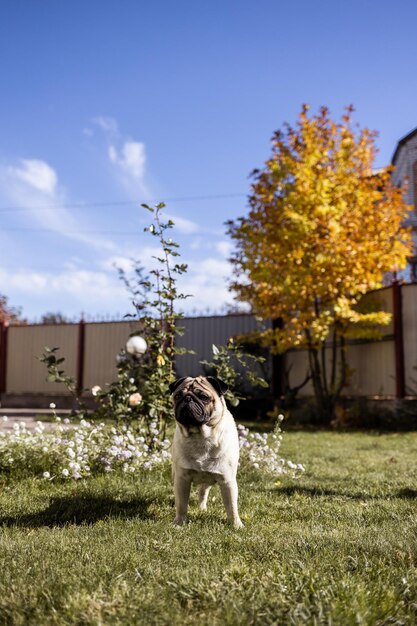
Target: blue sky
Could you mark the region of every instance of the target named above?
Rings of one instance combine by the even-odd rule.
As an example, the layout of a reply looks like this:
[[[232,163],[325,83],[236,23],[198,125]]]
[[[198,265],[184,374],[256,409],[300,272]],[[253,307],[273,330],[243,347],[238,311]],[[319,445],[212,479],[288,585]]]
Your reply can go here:
[[[149,265],[155,241],[142,231],[149,218],[139,203],[166,200],[168,213],[177,224],[173,237],[180,241],[183,260],[190,265],[183,289],[195,296],[187,301],[188,311],[218,310],[233,298],[227,291],[230,246],[223,223],[245,213],[250,171],[268,159],[270,135],[286,121],[294,123],[304,101],[315,110],[324,103],[338,119],[345,105],[354,104],[357,123],[379,131],[377,166],[389,163],[397,141],[417,126],[417,75],[415,71],[417,3],[411,0],[396,2],[300,0],[292,3],[277,0],[189,2],[181,1],[97,0],[61,2],[54,0],[3,0],[0,6],[0,258],[0,291],[32,321],[47,311],[59,311],[69,316],[126,314],[130,310],[129,299],[113,265],[128,267],[132,256]]]

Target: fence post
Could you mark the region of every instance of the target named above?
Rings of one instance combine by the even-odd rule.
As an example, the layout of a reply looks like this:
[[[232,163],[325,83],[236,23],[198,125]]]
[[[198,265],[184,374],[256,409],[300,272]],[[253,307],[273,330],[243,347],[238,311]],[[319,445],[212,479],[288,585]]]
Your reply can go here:
[[[82,317],[79,323],[78,341],[77,364],[77,374],[76,378],[77,382],[77,391],[78,395],[81,395],[83,390],[84,384],[84,366],[85,344],[85,322]]]
[[[402,293],[401,284],[395,279],[392,284],[393,310],[394,340],[395,358],[396,397],[398,399],[404,398],[406,394],[405,376],[404,353],[403,326]]]
[[[3,320],[0,324],[0,399],[2,394],[6,393],[7,387],[7,353],[8,335],[8,331],[9,325],[7,321]]]

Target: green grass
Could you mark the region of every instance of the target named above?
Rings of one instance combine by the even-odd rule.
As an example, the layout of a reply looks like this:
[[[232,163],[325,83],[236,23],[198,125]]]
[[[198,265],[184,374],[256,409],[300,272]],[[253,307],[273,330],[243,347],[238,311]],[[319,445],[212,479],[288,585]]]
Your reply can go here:
[[[202,624],[342,624],[396,625],[417,623],[417,433],[373,435],[368,433],[290,432],[284,436],[283,455],[307,466],[307,473],[296,482],[284,479],[277,485],[255,473],[240,476],[240,511],[246,527],[238,532],[227,526],[218,491],[213,490],[209,513],[199,513],[194,498],[190,513],[192,521],[186,528],[172,527],[173,499],[168,470],[139,478],[128,476],[109,476],[77,483],[49,483],[35,480],[3,481],[0,499],[0,625],[100,624]]]

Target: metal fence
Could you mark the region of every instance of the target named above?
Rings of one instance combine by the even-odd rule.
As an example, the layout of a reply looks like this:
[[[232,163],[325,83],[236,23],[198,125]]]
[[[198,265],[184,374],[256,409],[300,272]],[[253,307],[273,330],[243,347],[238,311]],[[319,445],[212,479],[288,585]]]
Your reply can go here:
[[[45,348],[59,347],[59,356],[65,357],[64,369],[66,373],[75,379],[79,389],[91,389],[95,384],[102,387],[116,379],[116,357],[124,347],[129,336],[140,329],[140,322],[133,321],[88,323],[82,321],[77,324],[73,323],[54,325],[2,326],[0,334],[0,392],[3,403],[9,398],[44,396],[68,396],[69,392],[64,385],[46,381],[46,367],[38,360]],[[235,315],[191,318],[185,318],[179,322],[184,329],[184,335],[177,338],[178,345],[192,350],[195,354],[188,354],[177,357],[176,369],[178,376],[202,374],[203,369],[199,361],[212,359],[212,344],[223,345],[232,337],[255,329],[257,324],[253,315],[236,314]]]
[[[45,347],[59,347],[61,355],[65,357],[65,371],[76,379],[79,388],[90,388],[95,385],[103,386],[115,379],[116,371],[116,356],[125,345],[127,338],[140,327],[138,321],[87,323],[54,325],[0,326],[0,396],[4,406],[8,399],[59,396],[67,396],[67,390],[61,385],[46,381],[46,368],[38,359]],[[375,341],[351,341],[348,346],[347,358],[352,374],[349,386],[343,393],[352,396],[386,396],[400,398],[417,393],[417,284],[391,286],[366,295],[366,299],[376,307],[392,313],[392,322],[382,329],[382,339]],[[258,326],[255,317],[247,313],[222,316],[185,318],[181,322],[185,334],[178,338],[178,345],[194,350],[195,354],[179,357],[177,363],[177,375],[195,375],[202,373],[201,360],[212,360],[212,344],[223,345],[231,337],[254,330]],[[290,383],[293,387],[303,380],[308,367],[308,355],[304,350],[290,351],[286,356],[285,367],[290,370]],[[311,384],[300,390],[300,396],[312,395]]]
[[[349,384],[343,391],[344,396],[365,397],[375,396],[403,398],[409,395],[417,395],[416,369],[417,363],[417,284],[402,285],[396,284],[367,294],[363,299],[375,310],[382,310],[393,314],[390,324],[380,328],[381,338],[373,341],[365,340],[352,340],[347,342],[347,360],[351,373]],[[304,380],[308,367],[308,353],[304,350],[289,352],[286,356],[286,366],[290,373],[290,385],[295,386]],[[312,384],[310,383],[300,390],[299,396],[312,396]],[[326,351],[326,357],[330,361],[331,345]]]

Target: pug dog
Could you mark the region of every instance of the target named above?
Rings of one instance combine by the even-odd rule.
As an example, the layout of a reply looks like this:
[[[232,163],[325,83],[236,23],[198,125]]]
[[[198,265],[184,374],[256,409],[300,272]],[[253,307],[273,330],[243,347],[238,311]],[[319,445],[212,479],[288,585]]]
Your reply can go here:
[[[187,512],[191,483],[197,483],[200,508],[206,511],[209,491],[212,485],[219,484],[229,523],[238,529],[243,526],[238,513],[238,489],[236,477],[239,458],[239,444],[236,424],[226,405],[224,394],[227,390],[227,385],[218,378],[210,376],[206,377],[181,377],[169,386],[174,399],[176,426],[172,451],[172,475],[174,488],[176,512],[174,524],[183,525],[187,523]]]

